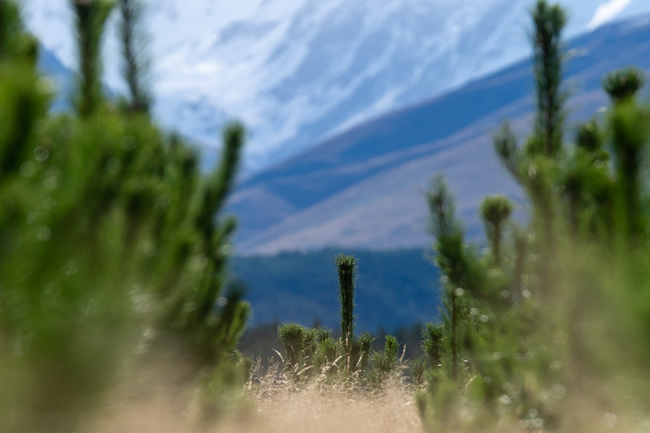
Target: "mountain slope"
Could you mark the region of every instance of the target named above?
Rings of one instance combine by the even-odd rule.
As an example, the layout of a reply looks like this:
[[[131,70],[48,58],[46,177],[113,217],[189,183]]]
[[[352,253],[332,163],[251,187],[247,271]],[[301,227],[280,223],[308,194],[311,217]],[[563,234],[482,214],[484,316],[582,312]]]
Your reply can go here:
[[[238,117],[251,128],[251,142],[247,149],[247,167],[255,170],[305,149],[321,139],[369,117],[436,95],[505,66],[525,55],[528,49],[526,34],[532,0],[357,0],[240,0],[236,2],[215,2],[211,0],[146,0],[151,5],[147,21],[152,33],[156,101],[155,112],[161,123],[214,148],[220,126],[228,117]],[[29,28],[70,68],[74,70],[74,41],[71,29],[72,18],[66,7],[68,0],[31,0],[25,4]],[[561,0],[571,15],[568,35],[575,35],[620,13],[636,14],[650,11],[650,3],[645,0]],[[109,29],[105,61],[108,84],[118,90],[123,87],[120,75],[119,49],[114,26]],[[604,3],[623,6],[602,9]]]
[[[417,247],[430,242],[426,233],[426,209],[422,191],[436,172],[445,173],[458,197],[458,208],[469,227],[470,235],[478,235],[480,227],[476,214],[480,199],[487,194],[505,193],[519,199],[518,190],[498,163],[492,148],[490,136],[504,118],[512,119],[518,131],[526,131],[533,112],[531,99],[533,84],[530,63],[525,61],[448,94],[362,124],[243,182],[231,200],[231,210],[241,218],[237,246],[240,253],[275,253],[279,251],[314,249],[335,245],[378,249]],[[650,70],[650,17],[604,27],[569,44],[571,59],[566,67],[567,85],[573,96],[570,101],[573,118],[586,118],[608,102],[600,87],[602,76],[609,71],[632,64]]]

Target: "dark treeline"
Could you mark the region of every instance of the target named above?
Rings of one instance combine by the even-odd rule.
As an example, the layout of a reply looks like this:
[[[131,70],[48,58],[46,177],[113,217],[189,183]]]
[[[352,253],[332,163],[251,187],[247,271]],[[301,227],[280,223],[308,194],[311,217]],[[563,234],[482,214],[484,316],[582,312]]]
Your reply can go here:
[[[233,257],[231,272],[247,288],[245,297],[253,306],[251,325],[288,321],[310,326],[316,320],[331,329],[337,327],[340,319],[336,294],[337,280],[333,258],[341,252],[358,258],[358,278],[356,286],[356,298],[357,330],[375,332],[381,327],[393,330],[403,325],[407,326],[418,321],[423,322],[436,320],[440,306],[440,296],[437,290],[439,272],[433,265],[430,252],[418,249],[390,251],[377,251],[346,249],[331,249],[302,253],[284,253],[274,256]]]

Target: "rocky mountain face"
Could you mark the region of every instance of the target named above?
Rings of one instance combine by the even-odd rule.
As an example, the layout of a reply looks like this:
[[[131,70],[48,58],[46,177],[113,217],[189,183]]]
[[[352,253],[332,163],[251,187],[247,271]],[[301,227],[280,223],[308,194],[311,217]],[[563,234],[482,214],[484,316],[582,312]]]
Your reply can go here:
[[[510,119],[517,130],[524,134],[530,129],[533,112],[533,81],[530,62],[524,61],[444,95],[363,123],[324,141],[315,147],[244,181],[231,199],[231,210],[241,219],[236,246],[239,252],[246,254],[270,254],[290,250],[314,250],[330,246],[378,249],[394,249],[424,246],[432,241],[427,234],[427,211],[423,191],[436,173],[445,174],[456,196],[458,210],[465,221],[470,236],[479,236],[482,228],[476,213],[481,199],[488,194],[505,193],[516,199],[525,208],[518,189],[498,163],[490,137],[504,119]],[[571,41],[567,48],[566,88],[570,95],[570,120],[587,119],[595,113],[606,109],[609,101],[600,89],[602,77],[609,71],[631,65],[650,71],[650,16],[607,26]]]
[[[163,0],[150,4],[148,17],[156,67],[156,113],[162,123],[206,145],[206,166],[218,153],[213,146],[221,123],[230,116],[239,116],[251,126],[251,141],[248,151],[248,174],[231,201],[231,209],[241,219],[236,250],[246,254],[341,246],[381,249],[419,247],[429,242],[426,232],[426,210],[422,193],[436,172],[446,174],[458,196],[459,209],[472,236],[481,232],[475,208],[485,194],[506,193],[518,199],[518,192],[494,157],[489,137],[504,118],[511,118],[523,133],[532,114],[530,65],[524,61],[466,85],[462,85],[526,54],[529,0],[388,0],[384,2],[328,0],[316,3],[301,0],[243,1],[240,6],[219,6],[210,1]],[[570,43],[567,74],[574,119],[586,116],[608,102],[599,90],[601,77],[608,71],[631,63],[648,69],[648,19],[642,16],[581,36]],[[46,48],[41,63],[61,77],[62,89],[70,88],[73,78],[61,68],[73,67],[74,50],[65,0],[31,0],[26,7],[27,22]],[[572,22],[567,34],[574,34],[600,24],[620,12],[635,15],[650,9],[650,2],[623,0],[604,2],[565,0]],[[110,29],[106,48],[108,84],[119,90],[119,61],[114,28]],[[64,90],[54,107],[64,107],[67,98]]]

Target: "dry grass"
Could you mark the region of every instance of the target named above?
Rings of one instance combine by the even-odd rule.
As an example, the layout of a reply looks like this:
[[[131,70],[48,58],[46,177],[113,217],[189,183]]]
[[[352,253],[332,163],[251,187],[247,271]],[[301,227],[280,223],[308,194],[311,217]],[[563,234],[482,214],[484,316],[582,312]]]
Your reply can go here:
[[[258,365],[253,370],[252,380],[232,399],[247,402],[238,409],[231,409],[217,422],[198,424],[197,395],[181,384],[184,378],[180,364],[170,364],[174,368],[149,368],[125,378],[104,407],[81,432],[86,433],[317,433],[417,433],[423,430],[414,400],[413,388],[403,384],[397,379],[387,381],[381,391],[371,392],[355,389],[344,381],[333,380],[324,374],[296,383],[283,374],[281,366],[276,365],[264,371]],[[579,432],[646,433],[650,431],[650,420],[639,417],[618,417],[595,405],[592,398],[584,396],[567,401],[563,431]],[[510,432],[522,431],[517,421],[496,426],[480,428],[471,425],[450,431]]]
[[[421,424],[414,401],[412,389],[404,386],[397,380],[389,381],[381,391],[372,393],[364,392],[346,384],[342,381],[332,383],[324,374],[304,384],[297,386],[286,380],[279,374],[274,374],[272,369],[259,383],[250,385],[250,393],[256,407],[258,424],[253,431],[273,433],[300,433],[304,432],[325,433],[365,433],[385,433],[416,432],[421,431]]]
[[[305,432],[322,433],[394,433],[407,432],[411,433],[421,431],[421,424],[410,396],[397,389],[392,389],[375,398],[359,397],[354,398],[338,392],[322,392],[314,388],[293,392],[282,392],[267,400],[258,402],[258,413],[254,424],[242,429],[236,424],[223,426],[215,431],[224,432],[228,431],[282,433],[301,433]]]
[[[138,374],[126,379],[124,385],[114,392],[113,397],[92,424],[85,431],[96,433],[188,433],[196,431],[214,433],[236,432],[241,433],[384,433],[416,433],[422,431],[421,423],[414,403],[413,392],[396,380],[388,383],[381,392],[369,393],[348,388],[341,382],[331,383],[324,375],[298,386],[284,376],[279,367],[275,366],[264,372],[254,369],[251,382],[242,391],[248,407],[238,411],[232,411],[218,422],[198,427],[193,394],[170,385],[170,378],[174,376],[173,370],[161,370],[156,373]]]

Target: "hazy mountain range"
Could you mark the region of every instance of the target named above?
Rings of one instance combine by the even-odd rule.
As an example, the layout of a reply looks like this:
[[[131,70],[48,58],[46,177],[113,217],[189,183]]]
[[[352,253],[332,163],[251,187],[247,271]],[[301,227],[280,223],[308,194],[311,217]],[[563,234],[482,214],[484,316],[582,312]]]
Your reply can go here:
[[[520,199],[520,192],[496,158],[490,138],[504,119],[510,119],[517,130],[523,133],[529,130],[533,113],[533,80],[530,62],[524,61],[449,93],[361,124],[250,178],[241,184],[231,201],[231,209],[239,216],[240,224],[236,246],[241,253],[271,254],[289,250],[315,250],[332,246],[375,249],[395,249],[425,246],[432,241],[426,230],[428,212],[423,192],[437,172],[445,175],[457,197],[457,208],[466,224],[470,237],[476,238],[482,230],[477,214],[481,199],[488,194],[507,194],[516,199]],[[650,71],[650,16],[599,28],[594,32],[571,41],[568,45],[566,71],[570,120],[585,119],[605,109],[609,102],[601,89],[602,78],[608,71],[633,65]]]
[[[435,173],[443,173],[448,177],[470,237],[477,239],[482,231],[476,209],[484,194],[505,193],[519,199],[520,208],[526,208],[518,190],[494,157],[490,136],[503,118],[510,118],[520,132],[528,131],[532,118],[532,79],[530,62],[522,62],[450,93],[366,122],[244,182],[233,197],[232,204],[240,219],[237,247],[240,252],[259,254],[251,257],[235,257],[232,272],[249,287],[248,297],[254,308],[253,324],[293,321],[309,326],[316,317],[326,326],[337,327],[336,281],[331,257],[340,252],[353,252],[360,260],[357,301],[360,329],[376,330],[382,324],[392,329],[418,321],[435,321],[440,303],[436,287],[436,271],[430,260],[432,237],[426,232],[427,210],[422,192]],[[650,16],[613,25],[572,41],[569,45],[566,88],[571,93],[570,112],[572,118],[606,117],[607,97],[600,91],[601,79],[610,70],[630,65],[641,67],[650,72],[650,21]],[[315,250],[304,254],[284,253],[268,257],[259,256],[282,250]],[[349,251],[354,246],[370,248],[376,251]],[[420,245],[420,250],[395,250]],[[327,245],[337,246],[328,250],[321,250]]]
[[[217,135],[220,118],[216,108],[229,93],[238,101],[231,106],[256,110],[253,124],[252,167],[281,160],[246,178],[232,197],[230,208],[241,220],[236,242],[238,253],[273,253],[290,250],[313,250],[331,246],[380,249],[421,247],[431,241],[426,233],[427,213],[423,193],[435,172],[445,172],[458,196],[459,210],[472,237],[481,231],[475,209],[485,194],[506,193],[518,199],[518,191],[495,159],[489,137],[504,118],[512,118],[521,131],[526,131],[531,113],[532,78],[527,60],[464,86],[459,84],[529,50],[526,34],[528,1],[469,0],[457,1],[389,1],[373,8],[365,1],[344,5],[333,0],[312,4],[280,0],[249,4],[257,13],[247,17],[216,20],[221,7],[202,0],[183,4],[167,0],[150,9],[158,78],[158,118],[191,137]],[[607,71],[632,64],[650,69],[648,18],[640,17],[609,26],[598,26],[621,10],[633,15],[650,5],[625,0],[606,2],[568,1],[572,22],[569,33],[594,27],[598,29],[569,43],[568,75],[575,118],[589,115],[608,102],[600,90],[600,80]],[[48,73],[61,74],[64,88],[70,88],[73,78],[65,71],[66,15],[65,2],[50,1],[35,9],[40,0],[31,0],[27,15],[35,33],[51,33],[51,37],[40,36],[43,44],[62,54],[62,63],[47,48],[41,61]],[[251,79],[249,67],[255,69],[262,87],[244,86]],[[281,140],[274,141],[290,120],[295,129]],[[248,92],[256,93],[262,103],[247,105]],[[391,113],[362,123],[358,121],[380,111]],[[457,89],[421,102],[427,96],[451,87]],[[417,104],[392,112],[388,109],[415,100]],[[330,137],[315,146],[313,140],[322,134]],[[226,92],[216,92],[225,81],[230,83]],[[230,72],[239,70],[240,86]],[[222,68],[224,59],[232,61],[230,68]],[[273,116],[268,118],[261,107],[268,107]],[[271,32],[277,36],[273,44],[267,40]],[[204,95],[190,104],[194,94]],[[108,73],[110,85],[116,74]],[[120,65],[115,59],[106,66]],[[215,19],[214,33],[209,25]]]
[[[435,96],[507,65],[525,56],[528,50],[529,11],[534,0],[354,0],[241,0],[227,2],[210,0],[146,0],[150,7],[146,22],[151,32],[156,114],[162,125],[176,129],[205,146],[208,162],[214,158],[219,129],[226,119],[236,117],[244,121],[252,131],[246,161],[249,172],[279,161],[311,146],[323,138],[373,116]],[[29,27],[66,67],[75,70],[74,42],[67,0],[24,0],[26,21]],[[650,11],[650,2],[643,0],[562,0],[572,18],[566,35],[576,35],[616,17],[631,16]],[[118,91],[123,88],[113,19],[105,49],[107,84]]]

